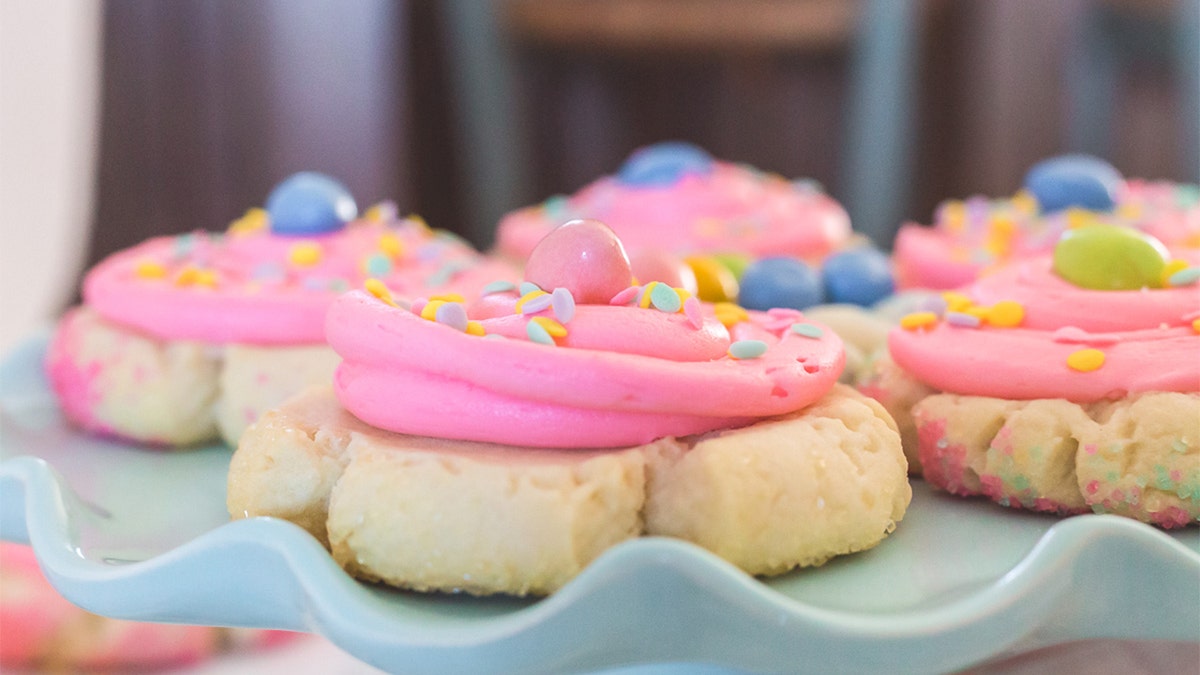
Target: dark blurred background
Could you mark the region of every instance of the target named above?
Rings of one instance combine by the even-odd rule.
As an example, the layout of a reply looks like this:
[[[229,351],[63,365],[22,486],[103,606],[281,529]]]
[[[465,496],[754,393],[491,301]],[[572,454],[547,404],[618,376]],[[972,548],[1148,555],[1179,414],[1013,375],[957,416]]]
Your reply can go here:
[[[107,0],[103,6],[101,127],[95,225],[87,262],[155,234],[221,228],[250,206],[261,204],[274,184],[296,170],[322,170],[345,181],[363,208],[385,197],[486,248],[497,218],[508,210],[576,189],[615,168],[637,146],[669,138],[694,141],[720,157],[790,176],[815,178],[848,206],[857,227],[884,243],[905,218],[927,223],[937,201],[951,197],[1012,194],[1033,161],[1067,151],[1087,151],[1107,158],[1127,175],[1195,182],[1200,174],[1200,57],[1198,0],[410,0],[171,0]]]

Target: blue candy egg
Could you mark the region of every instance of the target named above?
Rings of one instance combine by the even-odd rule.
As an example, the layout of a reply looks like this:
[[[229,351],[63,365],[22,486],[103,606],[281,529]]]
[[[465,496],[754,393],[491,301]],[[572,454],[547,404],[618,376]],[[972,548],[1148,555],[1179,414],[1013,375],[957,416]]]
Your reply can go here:
[[[1115,204],[1115,195],[1123,181],[1123,177],[1112,165],[1096,157],[1085,155],[1066,155],[1045,160],[1033,166],[1025,176],[1024,187],[1036,197],[1043,213],[1051,213],[1071,207],[1077,207],[1094,211],[1111,211]]]
[[[738,303],[747,309],[766,310],[775,307],[790,308],[800,310],[824,302],[822,282],[819,273],[802,261],[787,257],[774,257],[762,259],[748,266],[742,275]]]
[[[637,150],[628,158],[618,171],[618,179],[623,184],[640,187],[660,187],[672,185],[687,175],[703,175],[711,172],[713,159],[707,152],[690,143],[673,141],[655,144]]]
[[[862,246],[843,251],[830,256],[824,262],[821,273],[826,294],[830,302],[841,303],[850,303],[863,306],[869,306],[890,295],[894,292],[895,285],[889,258],[882,252],[870,246]]]
[[[345,186],[328,176],[313,172],[302,172],[290,176],[275,187],[266,200],[266,209],[269,215],[271,232],[279,235],[310,236],[338,231],[357,216],[358,210],[354,199]]]

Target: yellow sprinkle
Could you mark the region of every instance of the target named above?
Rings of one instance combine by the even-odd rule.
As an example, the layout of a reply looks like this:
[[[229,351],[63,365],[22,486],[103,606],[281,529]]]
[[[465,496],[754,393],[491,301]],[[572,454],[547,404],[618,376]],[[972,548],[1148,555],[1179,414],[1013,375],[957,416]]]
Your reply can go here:
[[[960,311],[981,320],[986,320],[990,312],[990,308],[975,305],[971,305]]]
[[[524,305],[532,299],[543,295],[547,295],[546,291],[538,290],[534,290],[522,296],[517,302],[514,307],[514,311],[516,314],[520,314]]]
[[[567,334],[567,329],[559,322],[549,317],[541,316],[535,316],[530,320],[542,326],[551,337],[565,337]]]
[[[943,212],[947,227],[950,231],[955,232],[962,230],[966,219],[966,207],[964,202],[956,201],[948,201],[943,208]]]
[[[211,288],[216,288],[218,280],[216,271],[211,270],[198,270],[194,284]]]
[[[687,300],[694,296],[686,289],[677,287],[673,287],[677,293],[680,299],[680,307],[678,312],[683,312],[683,304],[687,302]]]
[[[384,222],[384,206],[381,202],[370,207],[364,212],[363,217],[365,220],[376,223]]]
[[[652,281],[644,286],[638,305],[641,308],[648,308],[651,303],[651,294],[654,289],[660,283],[656,281]]]
[[[138,278],[149,279],[160,279],[165,277],[167,273],[166,267],[157,262],[148,260],[139,262],[136,266],[134,272]]]
[[[1068,229],[1077,229],[1094,223],[1097,219],[1095,213],[1076,207],[1072,207],[1066,210],[1066,220]]]
[[[995,217],[989,223],[989,231],[985,244],[985,248],[988,252],[997,257],[1006,257],[1010,251],[1011,241],[1016,230],[1016,225],[1010,218],[1002,217]]]
[[[407,216],[406,220],[416,226],[427,234],[431,234],[431,231],[427,223],[423,217],[414,213]]]
[[[422,318],[430,321],[436,321],[436,317],[437,309],[446,303],[442,300],[430,300],[421,310],[420,315]]]
[[[1195,332],[1200,333],[1200,317],[1192,321],[1192,327]]]
[[[987,309],[984,319],[988,324],[997,327],[1011,328],[1020,325],[1024,317],[1024,308],[1020,303],[1009,300],[1004,300],[996,303]]]
[[[404,249],[404,244],[395,233],[385,233],[380,236],[378,243],[378,248],[386,255],[394,259],[403,255]]]
[[[484,336],[486,332],[482,324],[478,321],[470,320],[467,324],[466,333],[471,335],[480,336]]]
[[[202,270],[192,266],[187,266],[180,271],[173,282],[178,286],[184,287],[189,286],[205,286],[211,288],[217,286],[217,277],[215,272],[211,270]]]
[[[1037,200],[1032,193],[1027,190],[1022,189],[1015,194],[1012,199],[1012,206],[1019,212],[1026,215],[1031,215],[1037,212],[1038,206]]]
[[[294,245],[289,249],[288,258],[292,264],[303,267],[308,267],[319,263],[322,257],[322,250],[320,246],[313,242],[302,242]]]
[[[749,319],[749,314],[745,309],[735,304],[726,302],[722,302],[714,304],[714,311],[717,319],[727,328]]]
[[[228,233],[236,235],[243,235],[258,231],[266,228],[269,222],[269,218],[268,214],[264,209],[255,207],[247,210],[244,215],[232,222],[228,228]]]
[[[1159,279],[1159,287],[1170,287],[1169,280],[1172,275],[1181,270],[1185,269],[1190,266],[1186,261],[1178,259],[1173,259],[1166,263]]]
[[[973,305],[972,300],[966,295],[961,293],[950,291],[942,293],[942,299],[946,302],[948,311],[959,312],[964,312]]]
[[[394,307],[398,307],[390,291],[384,283],[378,279],[374,278],[370,278],[365,281],[364,288],[375,297],[387,304]]]
[[[917,312],[908,314],[901,318],[900,322],[900,326],[907,330],[915,330],[932,326],[938,322],[938,316],[933,312],[926,311],[924,312]]]
[[[1116,214],[1118,218],[1128,221],[1134,221],[1139,220],[1142,216],[1142,209],[1140,205],[1133,202],[1127,202],[1120,205],[1116,208]]]
[[[461,303],[465,303],[465,299],[461,294],[455,293],[448,293],[444,294],[432,295],[429,300],[433,301],[454,302]]]
[[[1095,349],[1083,349],[1071,353],[1067,358],[1067,363],[1068,367],[1074,370],[1082,372],[1088,372],[1096,370],[1104,364],[1105,356],[1102,351]]]

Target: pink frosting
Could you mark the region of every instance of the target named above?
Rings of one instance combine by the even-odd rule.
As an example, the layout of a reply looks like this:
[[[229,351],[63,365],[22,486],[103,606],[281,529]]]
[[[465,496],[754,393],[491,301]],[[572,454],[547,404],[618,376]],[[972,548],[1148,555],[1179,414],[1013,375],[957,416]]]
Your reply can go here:
[[[1015,264],[989,275],[962,291],[981,307],[1003,300],[1013,300],[1024,306],[1024,319],[1018,327],[961,327],[942,320],[927,330],[893,329],[887,342],[892,358],[913,376],[931,386],[952,393],[1014,399],[1061,398],[1081,402],[1120,398],[1131,392],[1163,391],[1200,392],[1200,336],[1193,324],[1200,316],[1200,287],[1195,285],[1173,288],[1120,291],[1089,290],[1073,286],[1053,273],[1050,260],[1044,257]],[[1103,366],[1085,373],[1067,367],[1068,356],[1080,349],[1097,349],[1104,353]],[[1200,261],[1200,251],[1175,251],[1175,256],[1195,264]]]
[[[756,256],[789,255],[812,259],[820,258],[846,242],[852,234],[848,216],[839,203],[811,185],[794,183],[775,175],[765,174],[743,166],[716,161],[710,173],[686,175],[672,185],[659,187],[625,185],[612,175],[597,180],[568,198],[559,197],[510,213],[498,224],[497,250],[514,259],[525,260],[543,237],[556,227],[572,219],[587,218],[602,220],[618,234],[632,255],[649,249],[678,254],[701,252],[740,252]]]
[[[805,337],[790,329],[804,318],[797,312],[751,313],[749,319],[727,328],[706,312],[667,312],[635,306],[578,305],[563,324],[568,332],[553,345],[534,342],[525,336],[532,317],[555,317],[556,311],[550,308],[528,315],[514,313],[515,293],[490,295],[475,314],[487,336],[473,335],[388,305],[365,292],[352,292],[336,300],[327,319],[328,342],[343,358],[334,385],[343,406],[367,423],[397,432],[538,447],[614,447],[645,443],[661,437],[694,434],[746,424],[756,419],[791,412],[815,402],[833,386],[845,363],[841,341],[830,329],[819,327],[819,337]],[[727,355],[732,341],[759,340],[769,345],[763,356],[738,360]]]
[[[897,282],[900,288],[952,289],[969,283],[991,268],[1010,260],[1036,257],[1050,252],[1074,216],[1065,211],[1043,216],[1033,211],[1033,204],[1016,198],[989,200],[983,197],[974,197],[965,201],[950,201],[939,206],[932,228],[910,222],[899,229],[893,247]],[[1137,228],[1156,237],[1169,246],[1200,247],[1200,202],[1193,186],[1176,185],[1171,183],[1131,180],[1124,183],[1117,197],[1117,206],[1113,212],[1090,214],[1100,222]]]
[[[337,294],[361,285],[368,274],[366,263],[371,256],[388,258],[390,271],[375,273],[400,295],[412,296],[454,292],[473,293],[492,280],[517,278],[514,269],[501,261],[485,258],[453,236],[436,234],[417,221],[379,222],[363,219],[335,233],[303,237],[275,235],[264,229],[246,233],[212,234],[203,232],[152,239],[106,258],[88,273],[83,286],[83,299],[107,319],[164,339],[186,339],[217,343],[298,344],[323,342],[324,315]],[[215,285],[179,284],[179,276],[187,267],[215,274]],[[319,247],[319,260],[312,264],[300,264],[289,259],[294,247],[301,244]],[[140,277],[136,270],[149,262],[165,272],[160,278]],[[385,235],[394,240],[386,252],[380,245]]]

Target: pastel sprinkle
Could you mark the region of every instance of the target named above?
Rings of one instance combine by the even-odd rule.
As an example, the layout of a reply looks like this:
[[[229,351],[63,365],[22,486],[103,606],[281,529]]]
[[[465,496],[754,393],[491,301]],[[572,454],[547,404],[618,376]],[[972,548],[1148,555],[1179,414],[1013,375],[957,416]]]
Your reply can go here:
[[[134,270],[135,275],[139,278],[146,279],[160,279],[165,277],[167,273],[166,268],[160,263],[153,261],[142,261],[137,264]]]
[[[1178,287],[1196,285],[1200,280],[1200,267],[1193,266],[1178,271],[1168,277],[1168,285],[1172,287]]]
[[[973,304],[970,298],[964,294],[956,292],[949,291],[942,294],[942,299],[946,301],[946,311],[963,312]]]
[[[932,312],[917,312],[908,314],[901,318],[900,325],[904,330],[915,330],[932,326],[937,323],[938,319],[937,315]]]
[[[526,324],[526,332],[529,339],[536,343],[554,346],[555,342],[546,329],[539,323],[532,320]]]
[[[175,279],[175,284],[179,286],[201,286],[211,288],[217,287],[217,276],[215,271],[196,268],[196,267],[189,266],[181,270]]]
[[[1160,287],[1166,287],[1170,286],[1170,277],[1176,273],[1189,267],[1188,261],[1179,259],[1172,259],[1165,264],[1160,277]]]
[[[398,258],[404,253],[404,244],[396,234],[388,232],[381,235],[377,244],[380,251],[384,254],[392,258]]]
[[[741,360],[746,359],[752,359],[760,357],[767,352],[768,346],[764,341],[750,339],[752,340],[741,340],[733,342],[729,347],[728,352],[731,357]]]
[[[555,318],[560,322],[564,324],[568,323],[574,318],[576,306],[573,296],[569,290],[562,287],[554,289],[551,295],[551,302]]]
[[[516,303],[514,307],[514,313],[525,313],[523,309],[526,303],[535,298],[548,295],[546,292],[539,289],[535,289],[523,293],[521,298]]]
[[[428,234],[430,233],[430,229],[424,218],[418,214],[413,213],[407,216],[405,219],[410,225]]]
[[[616,306],[624,305],[628,304],[636,298],[640,292],[640,288],[636,286],[630,286],[614,295],[609,304]]]
[[[511,282],[503,280],[497,280],[486,284],[480,293],[484,296],[516,290],[517,286]]]
[[[1200,317],[1192,321],[1191,325],[1194,332],[1200,333]]]
[[[677,313],[682,307],[682,301],[675,289],[665,284],[656,284],[649,294],[651,303],[657,309],[663,312],[670,313]]]
[[[453,302],[447,302],[437,307],[435,318],[436,322],[446,325],[463,332],[467,330],[468,324],[468,320],[465,308],[461,303]]]
[[[286,276],[286,271],[281,264],[274,262],[265,262],[256,266],[252,271],[252,276],[255,280],[269,282],[278,282],[283,281]]]
[[[524,302],[520,303],[520,310],[522,314],[533,314],[551,307],[553,300],[553,296],[544,292],[539,292],[536,295],[532,294]]]
[[[343,293],[350,289],[350,283],[345,279],[338,277],[333,277],[328,282],[328,289],[336,293]]]
[[[431,299],[420,309],[419,314],[421,318],[432,321],[436,321],[437,312],[439,308],[445,304],[445,301]]]
[[[1071,353],[1067,358],[1067,366],[1073,370],[1081,372],[1090,372],[1098,369],[1104,364],[1105,356],[1102,351],[1095,349],[1082,349]]]
[[[1015,327],[1020,325],[1024,318],[1024,307],[1020,303],[1009,300],[1003,300],[992,305],[988,310],[984,318],[988,324],[997,327]]]
[[[945,315],[945,320],[948,324],[960,327],[972,328],[976,328],[980,326],[982,322],[980,318],[971,314],[954,311],[948,311]]]
[[[377,223],[385,223],[395,221],[398,215],[398,210],[396,204],[391,201],[382,201],[368,208],[364,214],[364,218],[369,221]]]
[[[446,262],[425,280],[425,287],[437,287],[447,285],[457,275],[471,266],[471,263],[463,260],[452,260]]]
[[[791,325],[791,332],[801,336],[813,339],[819,339],[824,335],[824,331],[819,327],[810,323],[795,323]]]
[[[700,329],[703,325],[703,318],[701,305],[699,300],[694,297],[688,297],[683,304],[683,312],[694,329]]]
[[[638,306],[642,308],[649,308],[652,301],[652,296],[655,289],[664,285],[656,281],[652,281],[642,287],[642,288],[638,301]]]
[[[379,277],[386,276],[392,272],[393,266],[391,258],[385,254],[379,253],[368,256],[364,262],[364,269],[367,275],[373,277]]]
[[[745,309],[735,304],[722,302],[723,303],[715,303],[713,307],[716,318],[727,328],[749,319],[749,314]]]
[[[458,293],[445,293],[443,294],[431,295],[429,299],[431,300],[437,300],[445,302],[465,303],[465,297]]]
[[[535,291],[542,291],[542,289],[535,283],[527,281],[523,281],[518,288],[519,292],[523,297]]]
[[[397,306],[390,291],[384,283],[377,279],[372,278],[365,281],[364,286],[365,290],[378,299],[391,306],[395,307]]]
[[[265,229],[269,222],[269,217],[265,209],[255,207],[247,210],[241,217],[233,221],[228,228],[229,233],[235,235],[244,235]]]
[[[467,322],[465,333],[476,336],[485,336],[486,332],[483,325],[478,321],[471,320]]]
[[[195,247],[195,236],[189,233],[177,236],[173,242],[173,254],[177,257],[184,257],[193,251]]]
[[[567,334],[567,329],[559,322],[551,318],[543,316],[531,318],[531,322],[536,323],[542,327],[551,337],[565,337]]]
[[[317,244],[313,242],[302,242],[294,245],[289,249],[288,256],[289,262],[296,266],[306,267],[314,265],[320,262],[323,253],[321,247]]]
[[[419,315],[421,315],[425,307],[429,303],[428,299],[419,297],[412,301],[409,308],[412,313]]]

